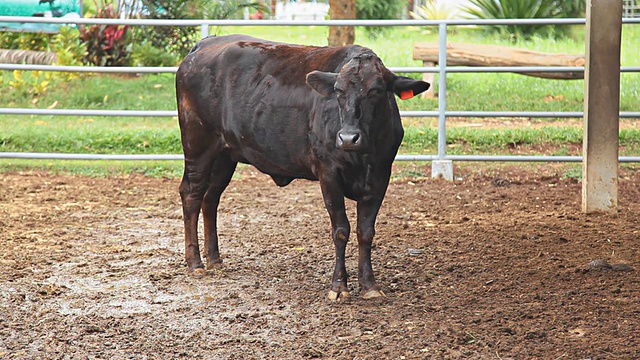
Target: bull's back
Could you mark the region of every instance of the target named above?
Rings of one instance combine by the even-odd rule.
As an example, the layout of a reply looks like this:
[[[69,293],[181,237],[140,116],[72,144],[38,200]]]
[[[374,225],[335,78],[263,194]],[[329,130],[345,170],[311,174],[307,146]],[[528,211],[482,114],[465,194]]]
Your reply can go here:
[[[272,69],[276,69],[286,66],[295,66],[286,69],[286,73],[280,73],[285,78],[290,78],[290,75],[301,75],[302,84],[307,73],[314,70],[338,72],[341,66],[357,53],[366,49],[356,45],[341,47],[323,47],[289,44],[265,40],[245,35],[230,35],[226,36],[211,36],[202,40],[195,45],[179,67],[184,70],[193,65],[207,66],[219,61],[225,66],[249,68],[266,66]]]

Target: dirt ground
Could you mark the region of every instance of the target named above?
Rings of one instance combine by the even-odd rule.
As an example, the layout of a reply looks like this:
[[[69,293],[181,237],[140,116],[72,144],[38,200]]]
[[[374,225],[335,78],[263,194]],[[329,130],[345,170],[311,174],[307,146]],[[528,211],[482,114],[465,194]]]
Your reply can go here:
[[[34,172],[0,174],[0,359],[295,359],[312,358],[345,359],[640,359],[640,172],[628,170],[621,172],[619,212],[614,215],[580,213],[581,184],[574,179],[563,179],[554,174],[552,166],[485,169],[470,165],[455,171],[462,178],[452,183],[429,179],[394,178],[378,219],[373,262],[376,277],[386,296],[368,301],[360,297],[356,276],[356,241],[349,242],[347,263],[353,296],[344,302],[332,302],[326,298],[334,262],[333,245],[329,237],[329,222],[316,182],[299,181],[278,189],[269,178],[245,167],[223,196],[219,218],[223,265],[200,279],[186,275],[183,257],[183,234],[177,179],[158,179],[139,176],[94,178]],[[347,203],[353,220],[353,204]]]

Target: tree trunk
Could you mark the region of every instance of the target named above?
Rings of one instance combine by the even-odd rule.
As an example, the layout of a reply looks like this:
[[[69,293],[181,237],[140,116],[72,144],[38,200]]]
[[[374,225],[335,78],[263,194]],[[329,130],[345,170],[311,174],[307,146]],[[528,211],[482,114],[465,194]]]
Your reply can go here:
[[[334,20],[345,19],[351,20],[356,19],[356,4],[355,0],[329,0],[330,10],[330,19]],[[329,31],[328,46],[342,46],[352,44],[355,42],[355,30],[353,26],[331,26]]]

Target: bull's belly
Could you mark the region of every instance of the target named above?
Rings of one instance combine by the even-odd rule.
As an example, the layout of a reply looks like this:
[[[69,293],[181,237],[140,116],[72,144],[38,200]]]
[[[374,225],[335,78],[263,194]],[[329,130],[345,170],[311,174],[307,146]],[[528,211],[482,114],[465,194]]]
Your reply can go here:
[[[261,172],[271,176],[277,185],[281,186],[285,186],[295,179],[318,180],[316,175],[312,171],[311,167],[306,165],[302,160],[288,154],[270,152],[251,149],[245,149],[242,151],[230,151],[231,158],[237,162],[252,165]]]

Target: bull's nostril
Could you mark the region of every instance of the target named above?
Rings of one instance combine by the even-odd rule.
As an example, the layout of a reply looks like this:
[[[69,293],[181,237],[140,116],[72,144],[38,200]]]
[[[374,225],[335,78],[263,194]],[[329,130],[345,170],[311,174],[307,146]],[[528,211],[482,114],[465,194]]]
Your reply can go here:
[[[362,135],[359,131],[348,131],[342,132],[342,131],[337,134],[336,144],[339,148],[347,150],[355,150],[361,147],[363,144],[364,139]]]

